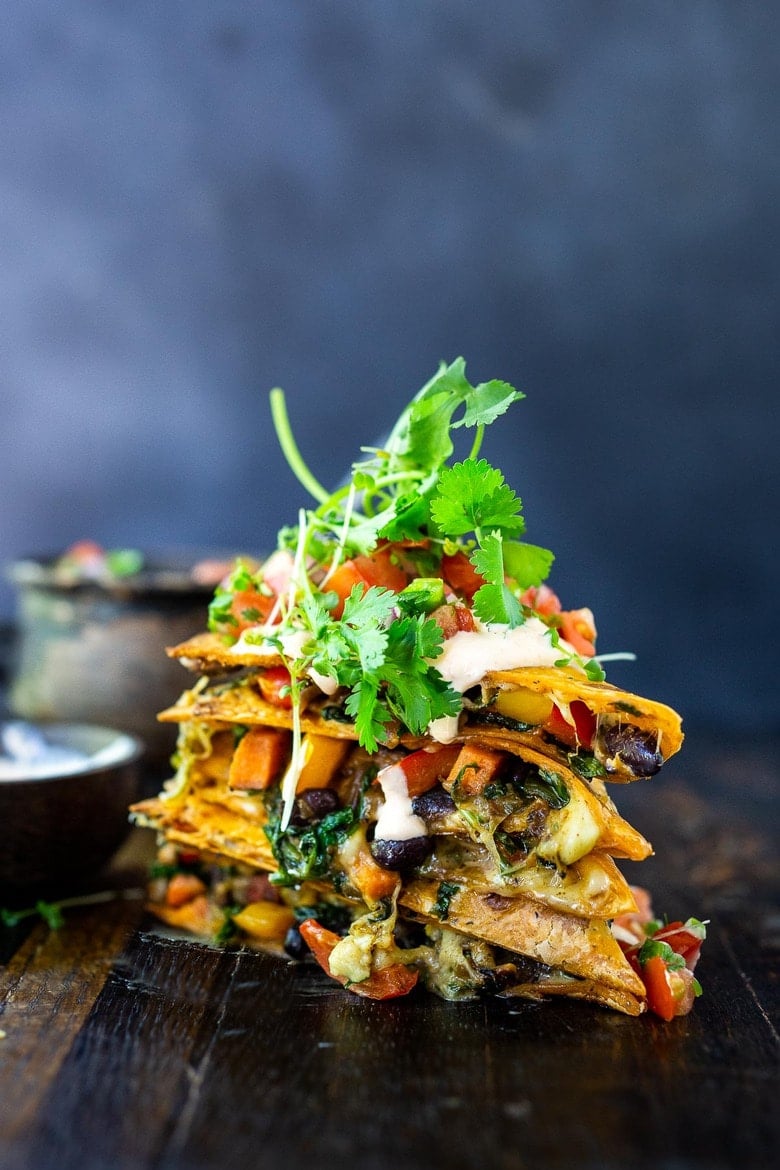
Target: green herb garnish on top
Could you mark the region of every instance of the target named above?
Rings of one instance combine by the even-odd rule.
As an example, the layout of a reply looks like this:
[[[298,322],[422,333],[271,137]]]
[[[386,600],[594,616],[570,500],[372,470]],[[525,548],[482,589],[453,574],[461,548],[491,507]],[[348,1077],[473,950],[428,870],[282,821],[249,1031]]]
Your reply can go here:
[[[435,668],[444,643],[454,632],[492,626],[514,630],[534,615],[546,624],[550,639],[558,637],[556,622],[533,602],[554,561],[551,551],[521,540],[526,528],[521,501],[499,471],[479,456],[485,429],[524,396],[503,380],[471,385],[462,358],[442,367],[402,412],[383,446],[361,449],[364,457],[353,464],[349,482],[331,492],[324,488],[308,468],[293,437],[282,390],[271,391],[272,414],[279,441],[294,475],[317,502],[314,508],[299,510],[298,523],[280,531],[277,552],[261,567],[242,562],[218,590],[209,614],[209,628],[229,643],[259,644],[278,653],[290,675],[289,693],[293,714],[293,752],[283,786],[285,829],[301,767],[300,697],[312,679],[328,692],[340,692],[342,708],[353,721],[361,744],[371,752],[399,730],[423,735],[435,721],[457,717],[463,698]],[[474,432],[467,458],[452,463],[459,429]],[[568,659],[586,665],[575,650]]]

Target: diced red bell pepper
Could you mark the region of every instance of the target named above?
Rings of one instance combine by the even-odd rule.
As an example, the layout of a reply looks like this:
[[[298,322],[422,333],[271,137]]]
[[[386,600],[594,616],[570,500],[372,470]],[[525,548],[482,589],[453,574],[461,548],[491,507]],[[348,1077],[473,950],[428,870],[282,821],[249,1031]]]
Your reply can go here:
[[[596,727],[596,718],[583,701],[575,699],[570,705],[571,716],[574,721],[574,726],[566,720],[557,706],[553,706],[550,716],[544,725],[544,730],[567,746],[574,748],[581,746],[587,748],[591,746]]]
[[[367,979],[357,983],[349,983],[345,976],[332,976],[329,963],[331,953],[340,940],[339,936],[323,927],[314,919],[306,919],[300,926],[300,933],[311,950],[316,960],[326,973],[357,994],[372,999],[382,1000],[402,996],[411,991],[418,981],[418,972],[412,968],[403,964],[392,964],[374,971]]]
[[[406,756],[399,764],[406,778],[408,795],[413,798],[428,791],[449,775],[461,749],[461,745],[451,743],[436,750],[421,749]]]

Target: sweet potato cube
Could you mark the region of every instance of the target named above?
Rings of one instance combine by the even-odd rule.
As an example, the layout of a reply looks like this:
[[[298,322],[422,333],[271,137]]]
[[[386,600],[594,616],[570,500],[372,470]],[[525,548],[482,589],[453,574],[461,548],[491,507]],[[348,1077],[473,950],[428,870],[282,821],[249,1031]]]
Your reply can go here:
[[[306,754],[306,761],[298,779],[297,788],[298,793],[307,789],[328,787],[353,744],[351,740],[339,739],[329,736],[308,733],[304,741],[304,750]]]
[[[254,727],[245,734],[239,743],[231,761],[228,782],[229,788],[247,790],[264,790],[271,786],[279,777],[289,758],[291,735],[286,729]]]
[[[466,797],[480,795],[491,781],[495,779],[503,763],[504,757],[502,753],[486,749],[473,744],[467,744],[462,747],[448,776],[443,783],[446,790],[450,792],[456,789],[458,793]]]
[[[367,902],[372,903],[392,895],[400,879],[396,872],[385,869],[376,862],[369,851],[368,847],[364,847],[356,856],[352,864],[349,868],[349,877],[352,883]]]

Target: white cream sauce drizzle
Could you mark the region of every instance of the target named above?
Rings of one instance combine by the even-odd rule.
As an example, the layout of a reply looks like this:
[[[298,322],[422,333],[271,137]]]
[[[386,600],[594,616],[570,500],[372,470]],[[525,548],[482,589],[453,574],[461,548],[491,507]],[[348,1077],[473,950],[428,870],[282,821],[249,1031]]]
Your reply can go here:
[[[462,693],[478,683],[489,672],[528,666],[550,666],[573,652],[562,639],[558,647],[553,646],[550,639],[551,630],[538,618],[531,616],[521,625],[514,628],[504,625],[483,626],[474,631],[460,631],[445,641],[441,656],[432,663],[454,689]]]
[[[394,764],[380,771],[377,777],[384,793],[385,801],[379,810],[375,830],[375,838],[381,840],[404,840],[427,835],[427,828],[424,821],[412,812],[412,802],[408,792],[406,777],[401,766]]]
[[[524,667],[549,666],[575,652],[562,638],[556,647],[551,642],[551,631],[539,618],[532,616],[515,629],[505,625],[480,626],[476,631],[460,631],[445,641],[441,656],[432,663],[454,690],[461,694],[480,682],[488,672]],[[439,743],[451,743],[457,734],[458,721],[456,716],[445,716],[429,724],[429,735]]]

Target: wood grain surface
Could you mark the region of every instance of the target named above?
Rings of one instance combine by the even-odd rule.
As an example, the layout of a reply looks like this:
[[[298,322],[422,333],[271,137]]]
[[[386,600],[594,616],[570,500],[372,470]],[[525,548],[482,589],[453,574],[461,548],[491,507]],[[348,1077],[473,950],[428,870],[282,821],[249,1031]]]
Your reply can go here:
[[[777,1164],[780,997],[778,989],[777,742],[732,746],[705,741],[655,781],[612,791],[619,807],[656,845],[656,856],[626,872],[653,890],[657,910],[710,917],[711,924],[699,970],[705,993],[690,1016],[666,1024],[650,1016],[636,1020],[580,1003],[533,1004],[496,999],[456,1006],[417,990],[405,999],[378,1003],[350,996],[308,964],[292,964],[242,949],[218,950],[158,932],[135,899],[69,912],[65,929],[53,934],[42,923],[5,941],[8,961],[0,977],[0,1165],[3,1170],[289,1170],[352,1163],[364,1170],[431,1167],[548,1168],[759,1169]]]

